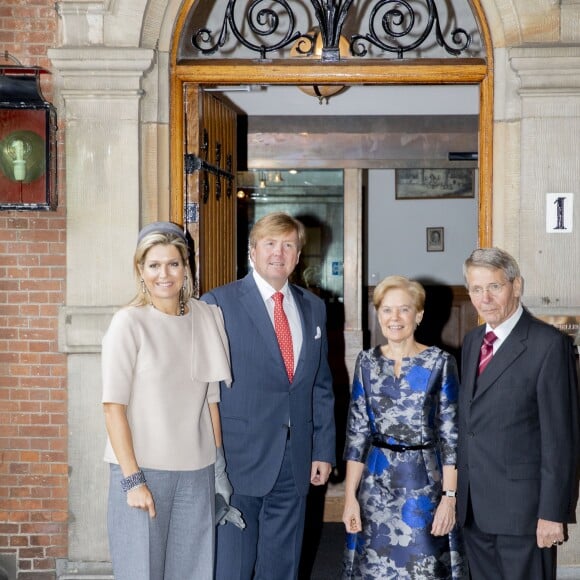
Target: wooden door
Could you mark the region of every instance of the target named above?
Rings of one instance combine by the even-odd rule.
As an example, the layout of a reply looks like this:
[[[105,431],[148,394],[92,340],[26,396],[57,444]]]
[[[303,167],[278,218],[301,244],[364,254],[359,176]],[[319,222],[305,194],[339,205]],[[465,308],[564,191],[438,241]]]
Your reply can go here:
[[[204,91],[200,85],[185,82],[183,88],[185,133],[184,138],[184,165],[185,177],[184,214],[193,243],[194,260],[192,264],[199,294],[235,279],[236,269],[236,146],[236,112],[213,93]]]

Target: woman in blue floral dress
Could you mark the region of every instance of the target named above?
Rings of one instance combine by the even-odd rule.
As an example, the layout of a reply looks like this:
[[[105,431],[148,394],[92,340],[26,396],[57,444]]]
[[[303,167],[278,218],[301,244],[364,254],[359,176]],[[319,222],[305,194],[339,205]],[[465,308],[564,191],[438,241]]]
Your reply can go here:
[[[388,341],[386,345],[362,351],[357,360],[350,405],[344,457],[347,462],[343,521],[348,532],[344,566],[344,578],[394,580],[457,580],[468,578],[461,539],[455,524],[456,456],[456,404],[458,385],[456,363],[451,355],[434,346],[428,347],[414,341],[414,332],[423,317],[425,291],[419,283],[400,276],[389,276],[376,287],[373,298],[381,330]]]

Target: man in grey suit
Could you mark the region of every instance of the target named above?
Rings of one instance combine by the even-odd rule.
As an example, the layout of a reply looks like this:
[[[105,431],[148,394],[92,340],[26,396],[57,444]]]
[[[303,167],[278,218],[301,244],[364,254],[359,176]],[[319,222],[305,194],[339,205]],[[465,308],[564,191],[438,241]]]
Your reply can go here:
[[[458,521],[463,527],[472,580],[539,580],[555,578],[556,546],[565,540],[566,524],[573,514],[576,496],[578,455],[578,409],[576,369],[572,343],[563,333],[533,317],[520,303],[523,285],[518,265],[512,256],[498,248],[476,249],[464,263],[464,274],[470,298],[484,324],[466,335],[462,351],[462,377],[459,401],[458,483]]]
[[[288,279],[297,265],[305,239],[305,226],[287,214],[276,211],[257,221],[250,234],[249,250],[253,269],[245,278],[210,291],[201,298],[222,308],[229,342],[233,378],[231,388],[222,388],[220,408],[224,448],[228,472],[233,488],[231,504],[240,510],[246,523],[244,531],[230,524],[218,527],[217,542],[216,576],[217,580],[296,580],[298,573],[305,516],[306,498],[310,484],[320,486],[327,482],[335,457],[334,400],[331,375],[327,359],[326,313],[324,302],[310,292],[289,283]],[[283,316],[287,335],[280,339],[275,329]]]

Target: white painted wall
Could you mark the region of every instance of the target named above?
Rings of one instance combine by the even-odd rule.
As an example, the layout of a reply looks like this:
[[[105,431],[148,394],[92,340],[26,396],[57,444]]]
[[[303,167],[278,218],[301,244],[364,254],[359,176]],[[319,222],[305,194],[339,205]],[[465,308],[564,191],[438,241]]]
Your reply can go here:
[[[463,285],[462,268],[463,261],[477,245],[477,198],[459,199],[395,200],[395,170],[369,170],[368,182],[367,237],[367,285],[374,285],[387,275],[400,274],[411,278],[430,279],[437,282],[453,285]],[[426,252],[426,227],[444,227],[444,252]]]

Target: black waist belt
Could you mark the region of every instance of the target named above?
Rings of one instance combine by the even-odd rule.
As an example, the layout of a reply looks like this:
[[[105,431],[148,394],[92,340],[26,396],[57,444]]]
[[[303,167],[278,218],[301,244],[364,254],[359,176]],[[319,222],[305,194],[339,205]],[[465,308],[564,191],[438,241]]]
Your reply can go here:
[[[372,437],[372,445],[376,447],[381,448],[388,449],[397,452],[403,452],[407,451],[428,449],[432,448],[436,446],[436,442],[418,445],[392,444],[385,441],[376,437]]]

